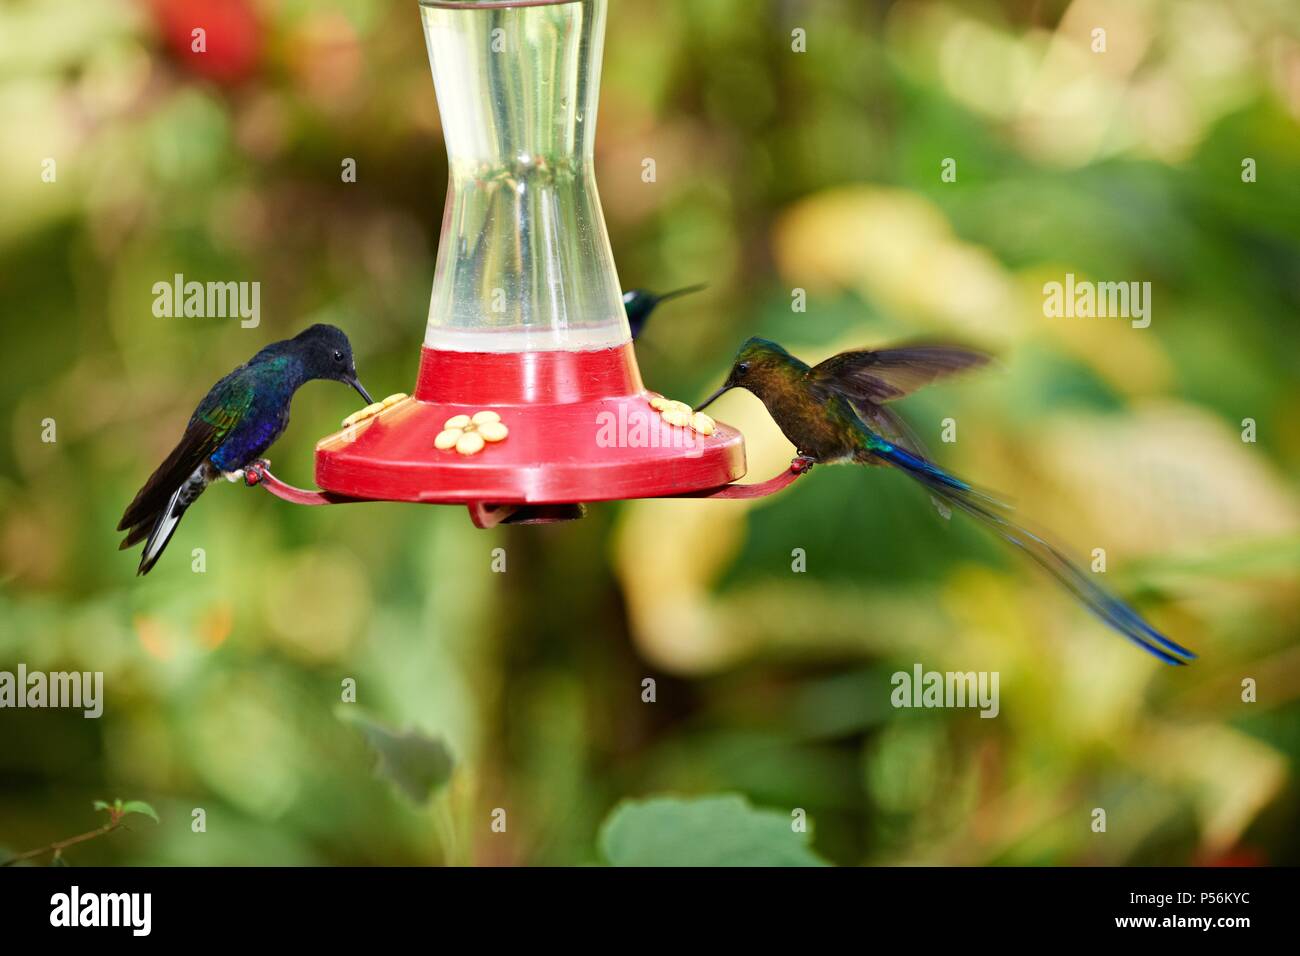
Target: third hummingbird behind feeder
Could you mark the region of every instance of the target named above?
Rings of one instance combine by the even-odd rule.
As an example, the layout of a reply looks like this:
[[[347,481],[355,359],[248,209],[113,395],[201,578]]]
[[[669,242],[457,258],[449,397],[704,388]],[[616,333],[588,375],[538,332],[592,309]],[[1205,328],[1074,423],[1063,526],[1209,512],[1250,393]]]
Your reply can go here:
[[[644,289],[633,289],[623,293],[622,299],[630,330],[632,340],[637,340],[643,332],[650,314],[662,303],[678,297],[700,291],[706,288],[706,284],[697,284],[661,294],[656,294]]]

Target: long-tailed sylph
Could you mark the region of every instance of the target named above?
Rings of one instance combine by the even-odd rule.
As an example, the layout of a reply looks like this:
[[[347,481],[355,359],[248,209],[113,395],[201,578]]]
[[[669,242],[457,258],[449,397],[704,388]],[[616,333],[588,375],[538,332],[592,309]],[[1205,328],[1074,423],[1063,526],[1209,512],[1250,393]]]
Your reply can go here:
[[[892,465],[919,482],[938,500],[979,520],[1008,542],[1024,551],[1107,625],[1167,664],[1184,664],[1197,655],[1159,633],[1130,606],[1098,585],[1092,577],[1045,539],[1009,520],[1007,506],[932,462],[903,420],[886,404],[940,378],[988,363],[988,356],[972,350],[944,345],[917,345],[877,351],[852,351],[839,354],[811,367],[772,341],[752,337],[740,349],[724,385],[697,408],[703,408],[729,389],[744,388],[762,400],[775,422],[808,462]]]

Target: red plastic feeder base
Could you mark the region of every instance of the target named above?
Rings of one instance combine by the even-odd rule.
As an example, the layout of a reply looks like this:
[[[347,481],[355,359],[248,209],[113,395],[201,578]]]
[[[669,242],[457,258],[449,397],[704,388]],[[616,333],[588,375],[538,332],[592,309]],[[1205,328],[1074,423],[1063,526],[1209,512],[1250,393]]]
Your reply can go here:
[[[580,352],[477,353],[424,349],[415,395],[320,441],[316,449],[315,481],[324,491],[353,498],[436,503],[557,504],[679,495],[722,486],[744,475],[746,467],[741,433],[719,423],[711,436],[667,423],[650,404],[640,378],[631,344],[619,348]],[[435,439],[450,418],[484,411],[497,412],[509,435],[471,454],[435,449]]]

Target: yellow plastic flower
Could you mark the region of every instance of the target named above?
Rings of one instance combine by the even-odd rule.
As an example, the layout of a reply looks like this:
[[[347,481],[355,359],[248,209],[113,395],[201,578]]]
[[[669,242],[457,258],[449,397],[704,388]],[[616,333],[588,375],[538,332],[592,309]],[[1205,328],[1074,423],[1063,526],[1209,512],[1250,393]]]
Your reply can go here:
[[[508,436],[508,428],[500,419],[500,415],[494,411],[484,410],[476,413],[472,416],[461,414],[448,419],[444,424],[443,430],[436,436],[434,444],[438,450],[454,450],[463,455],[473,455],[482,450],[486,443],[500,442]]]
[[[705,436],[713,435],[716,423],[711,417],[702,412],[693,412],[690,406],[683,402],[668,399],[656,393],[652,393],[649,402],[652,407],[659,411],[661,416],[668,424],[678,427],[688,427]]]
[[[407,398],[406,393],[396,393],[378,402],[373,403],[358,411],[353,413],[343,420],[342,427],[348,428],[371,418],[388,408]]]

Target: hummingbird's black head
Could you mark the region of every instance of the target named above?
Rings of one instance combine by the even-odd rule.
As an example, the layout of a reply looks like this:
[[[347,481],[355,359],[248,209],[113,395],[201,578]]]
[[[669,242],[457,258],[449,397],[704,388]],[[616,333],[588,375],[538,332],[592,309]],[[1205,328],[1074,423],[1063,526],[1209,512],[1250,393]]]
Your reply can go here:
[[[705,407],[732,388],[745,388],[764,401],[784,390],[791,382],[793,376],[806,366],[779,345],[766,339],[751,337],[739,349],[727,378],[723,385],[701,404],[695,407],[697,411]]]
[[[358,380],[351,345],[345,333],[337,327],[326,324],[315,324],[291,339],[291,344],[303,363],[306,380],[325,379],[337,381],[350,385],[369,403],[373,401]]]
[[[623,293],[622,300],[626,315],[629,321],[639,327],[658,303],[658,297],[646,290],[640,289],[634,289]]]

